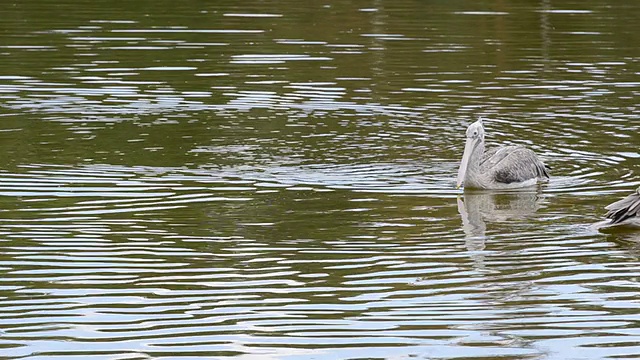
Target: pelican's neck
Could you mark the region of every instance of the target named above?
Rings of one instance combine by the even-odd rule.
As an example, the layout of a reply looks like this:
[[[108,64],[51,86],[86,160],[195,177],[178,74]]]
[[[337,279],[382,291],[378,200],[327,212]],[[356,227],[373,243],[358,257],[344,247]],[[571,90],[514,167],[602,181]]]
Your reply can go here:
[[[480,165],[483,155],[485,151],[485,145],[483,140],[481,139],[473,150],[470,156],[469,160],[468,167],[465,178],[465,186],[480,188],[482,188],[483,181],[481,172]]]
[[[485,151],[485,145],[483,140],[481,139],[476,146],[471,154],[469,161],[469,168],[470,172],[473,171],[479,171],[480,167],[480,163],[482,158]]]

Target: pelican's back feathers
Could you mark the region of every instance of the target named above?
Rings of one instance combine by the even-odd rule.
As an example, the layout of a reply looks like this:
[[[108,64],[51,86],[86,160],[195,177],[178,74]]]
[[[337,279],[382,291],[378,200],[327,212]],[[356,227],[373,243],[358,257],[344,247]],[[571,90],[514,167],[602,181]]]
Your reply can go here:
[[[533,151],[522,146],[503,146],[505,147],[494,148],[486,151],[480,163],[480,168],[494,173],[495,180],[501,183],[509,184],[516,182],[522,182],[530,179],[539,178],[550,178],[545,164],[539,160]]]
[[[611,220],[611,224],[616,224],[633,217],[640,217],[640,187],[634,193],[628,196],[605,207],[608,211],[605,216]]]

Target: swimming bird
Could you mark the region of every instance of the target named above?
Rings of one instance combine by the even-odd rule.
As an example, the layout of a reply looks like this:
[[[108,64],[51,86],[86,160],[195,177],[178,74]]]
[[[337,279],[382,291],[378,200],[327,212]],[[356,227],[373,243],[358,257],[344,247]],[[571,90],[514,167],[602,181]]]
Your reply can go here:
[[[612,221],[607,225],[625,225],[640,226],[640,186],[634,193],[605,207],[608,211],[605,216]]]
[[[532,150],[522,146],[503,146],[485,151],[484,137],[485,133],[481,117],[467,128],[466,135],[466,143],[457,178],[457,189],[464,184],[464,188],[496,189],[520,188],[534,185],[539,181],[547,180],[549,176],[546,165],[540,160]]]

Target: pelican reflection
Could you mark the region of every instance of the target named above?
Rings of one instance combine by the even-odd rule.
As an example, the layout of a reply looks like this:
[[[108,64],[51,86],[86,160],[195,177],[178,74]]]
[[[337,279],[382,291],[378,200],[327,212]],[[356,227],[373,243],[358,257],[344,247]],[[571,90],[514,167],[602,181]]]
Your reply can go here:
[[[535,191],[525,192],[519,191],[517,192],[465,192],[464,199],[458,196],[458,211],[462,218],[462,227],[467,238],[484,238],[486,230],[486,222],[505,222],[513,219],[525,217],[534,213],[541,207],[541,196]]]

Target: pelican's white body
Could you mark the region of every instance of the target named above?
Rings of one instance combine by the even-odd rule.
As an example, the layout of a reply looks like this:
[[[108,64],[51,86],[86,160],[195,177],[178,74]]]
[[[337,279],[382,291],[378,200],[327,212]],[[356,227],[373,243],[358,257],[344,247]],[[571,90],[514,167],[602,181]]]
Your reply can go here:
[[[468,127],[466,134],[466,143],[458,174],[457,183],[458,188],[464,184],[464,188],[495,189],[511,189],[534,186],[539,181],[547,180],[549,176],[545,165],[538,158],[533,151],[522,146],[504,146],[485,152],[484,139],[484,129],[481,118]]]

